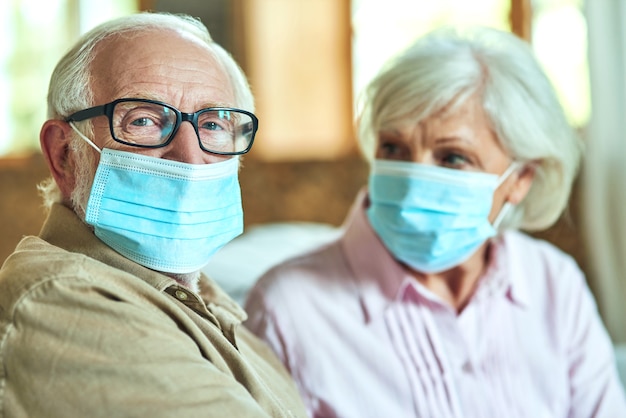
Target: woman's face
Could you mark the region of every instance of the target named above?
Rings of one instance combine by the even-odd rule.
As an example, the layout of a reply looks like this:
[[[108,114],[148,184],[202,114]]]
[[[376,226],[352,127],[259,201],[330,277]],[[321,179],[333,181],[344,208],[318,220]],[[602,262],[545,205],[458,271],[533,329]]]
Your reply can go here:
[[[409,161],[424,164],[434,165],[461,170],[478,171],[496,174],[502,174],[512,161],[500,145],[496,136],[490,127],[489,120],[476,99],[470,99],[460,106],[452,113],[441,112],[430,117],[417,124],[401,126],[391,130],[386,130],[379,132],[376,154],[377,159]]]
[[[471,98],[452,112],[443,112],[434,115],[417,124],[400,126],[396,128],[379,132],[377,142],[376,159],[405,161],[438,166],[454,169],[502,175],[513,162],[500,144],[479,101],[475,98]],[[519,171],[510,175],[496,190],[489,220],[493,221],[506,201],[516,204],[520,202],[528,191],[532,177],[523,181],[525,176]]]

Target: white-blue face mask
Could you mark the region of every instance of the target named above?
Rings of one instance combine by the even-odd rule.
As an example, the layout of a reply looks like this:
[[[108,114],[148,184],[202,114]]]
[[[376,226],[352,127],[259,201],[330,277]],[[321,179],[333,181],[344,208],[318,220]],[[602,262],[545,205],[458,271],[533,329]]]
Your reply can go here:
[[[196,165],[146,156],[117,150],[102,149],[86,212],[86,222],[94,227],[96,236],[116,251],[143,266],[162,272],[182,274],[200,270],[215,252],[243,232],[243,215],[238,177],[239,159],[235,158],[212,164]]]
[[[472,172],[402,161],[374,160],[369,179],[369,192],[370,206],[367,212],[370,223],[384,244],[396,259],[406,264],[414,270],[426,273],[435,273],[447,270],[464,262],[489,238],[496,235],[496,228],[509,206],[505,206],[492,226],[488,219],[492,206],[494,191],[518,166],[515,162],[502,176],[479,172]]]

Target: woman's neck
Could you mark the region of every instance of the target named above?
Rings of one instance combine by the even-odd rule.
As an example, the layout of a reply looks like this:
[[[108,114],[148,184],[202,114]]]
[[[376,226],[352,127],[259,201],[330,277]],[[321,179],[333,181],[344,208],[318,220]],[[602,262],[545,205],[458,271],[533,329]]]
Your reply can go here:
[[[435,274],[422,273],[417,271],[409,270],[413,277],[428,289],[434,293],[453,308],[454,308],[458,315],[466,307],[475,291],[479,281],[488,263],[489,245],[489,241],[483,245],[467,260],[463,263],[451,269]]]

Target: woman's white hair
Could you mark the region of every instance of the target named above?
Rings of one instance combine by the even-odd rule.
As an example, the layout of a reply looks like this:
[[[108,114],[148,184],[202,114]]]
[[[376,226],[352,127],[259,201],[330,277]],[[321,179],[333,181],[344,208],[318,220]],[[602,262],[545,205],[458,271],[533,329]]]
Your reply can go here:
[[[91,64],[95,56],[95,51],[100,42],[114,36],[127,36],[148,31],[159,30],[157,31],[169,30],[194,38],[207,45],[229,78],[235,95],[235,107],[254,112],[254,99],[245,75],[229,53],[213,41],[207,29],[198,19],[183,14],[155,13],[143,12],[114,19],[101,24],[83,35],[69,51],[63,56],[54,69],[50,80],[47,101],[48,108],[47,115],[49,119],[62,119],[77,111],[94,106],[92,89]],[[61,200],[61,194],[53,180],[49,179],[40,184],[39,188],[44,200],[44,205],[48,207]],[[82,130],[88,137],[91,133],[91,124],[87,123]],[[72,149],[77,150],[82,149],[82,144],[73,144]],[[76,135],[73,141],[83,142]]]
[[[567,205],[572,185],[578,171],[582,150],[582,141],[568,122],[554,90],[527,43],[510,33],[483,27],[470,27],[465,29],[441,28],[419,39],[407,49],[389,61],[367,87],[360,102],[363,106],[358,119],[359,138],[362,151],[370,162],[375,156],[378,134],[381,130],[411,122],[416,123],[447,108],[453,109],[471,97],[478,97],[504,150],[516,161],[533,165],[535,172],[534,181],[526,198],[503,219],[499,229],[520,228],[528,230],[539,230],[547,228],[557,220]]]

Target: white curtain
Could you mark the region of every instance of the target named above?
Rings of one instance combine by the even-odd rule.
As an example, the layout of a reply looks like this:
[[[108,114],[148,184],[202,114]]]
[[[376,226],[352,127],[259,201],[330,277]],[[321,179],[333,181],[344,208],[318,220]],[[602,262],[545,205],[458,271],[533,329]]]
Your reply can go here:
[[[591,268],[595,278],[594,287],[604,320],[615,343],[626,343],[626,49],[626,0],[587,0],[585,5],[588,27],[591,97],[592,101],[592,116],[586,135],[586,150],[582,178],[583,189],[581,193],[585,233],[589,251]]]

